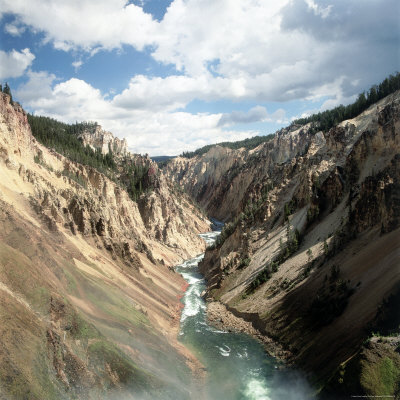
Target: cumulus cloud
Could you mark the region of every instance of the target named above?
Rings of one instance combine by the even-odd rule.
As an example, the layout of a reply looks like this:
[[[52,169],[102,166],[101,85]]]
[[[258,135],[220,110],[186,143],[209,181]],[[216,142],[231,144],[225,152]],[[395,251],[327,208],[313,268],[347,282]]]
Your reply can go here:
[[[0,50],[0,81],[9,78],[13,78],[21,76],[25,71],[31,64],[35,58],[34,54],[32,54],[28,48],[27,48],[20,51],[14,50],[7,52]]]
[[[2,0],[2,13],[15,13],[21,22],[34,29],[44,32],[46,36],[46,41],[51,41],[57,49],[68,50],[78,47],[89,51],[98,46],[108,49],[117,48],[123,43],[130,44],[140,51],[145,46],[152,43],[153,31],[155,23],[150,15],[143,12],[142,8],[133,4],[129,4],[124,0],[101,0],[94,2],[90,0],[72,0],[65,2],[60,2],[56,0],[51,0],[44,2],[40,0]]]
[[[23,26],[19,26],[18,23],[14,22],[12,23],[10,23],[6,24],[4,28],[5,32],[13,36],[21,36],[25,31],[25,27]]]
[[[206,102],[221,101],[248,101],[259,105],[271,101],[278,102],[325,99],[324,108],[351,101],[356,94],[398,69],[398,44],[400,40],[400,31],[397,17],[400,4],[397,0],[376,0],[365,2],[354,0],[264,0],[173,0],[162,19],[158,21],[140,7],[123,0],[72,0],[65,2],[54,0],[2,0],[2,13],[14,14],[17,22],[9,24],[8,33],[15,34],[26,28],[43,33],[45,42],[50,43],[57,49],[69,52],[80,58],[127,45],[151,55],[159,63],[174,67],[178,71],[174,75],[153,77],[142,75],[132,76],[127,87],[115,96],[106,97],[94,87],[79,79],[71,79],[59,82],[50,74],[28,72],[28,81],[19,91],[21,100],[26,99],[29,106],[37,112],[72,121],[87,119],[99,120],[106,128],[128,137],[129,143],[139,151],[166,153],[161,146],[174,145],[175,153],[215,141],[243,138],[256,134],[250,131],[234,132],[223,129],[233,124],[263,121],[282,121],[286,118],[282,109],[270,115],[265,108],[259,106],[246,112],[236,111],[226,114],[191,114],[184,111],[186,106],[195,99]],[[21,52],[0,53],[0,76],[19,76],[31,66],[34,55],[27,48]],[[36,99],[33,95],[35,87],[42,92]],[[72,65],[77,69],[82,65],[76,60]],[[38,87],[38,82],[44,82],[44,87]]]
[[[193,150],[210,143],[232,140],[240,140],[257,135],[258,132],[250,130],[237,131],[222,129],[218,124],[222,114],[200,113],[194,114],[181,111],[172,112],[163,108],[155,112],[150,108],[129,108],[120,106],[116,96],[111,99],[106,98],[99,90],[82,80],[74,78],[59,83],[54,75],[44,72],[28,72],[29,80],[16,91],[16,97],[27,107],[34,110],[38,115],[46,115],[63,121],[72,123],[76,121],[91,120],[99,122],[104,128],[111,131],[118,136],[127,138],[129,147],[133,152],[148,153],[152,155],[170,154],[175,155],[184,151]]]
[[[43,99],[50,98],[52,95],[51,85],[56,78],[54,74],[50,74],[44,71],[40,72],[34,72],[30,70],[27,74],[28,79],[26,83],[18,88],[14,93],[17,98],[23,100],[24,104],[29,105],[33,108],[35,108],[37,99]]]
[[[250,99],[254,101],[282,101],[312,97],[324,85],[340,78],[353,81],[358,76],[359,82],[353,93],[381,79],[398,68],[398,47],[400,32],[397,17],[400,5],[397,0],[378,0],[363,2],[356,0],[296,0],[292,1],[226,0],[173,0],[161,21],[155,20],[138,5],[129,4],[124,0],[72,0],[68,2],[29,0],[29,8],[26,0],[3,0],[3,12],[16,14],[19,22],[44,33],[46,40],[58,49],[66,51],[86,50],[91,56],[102,49],[110,50],[127,44],[141,51],[150,51],[155,60],[175,67],[185,78],[189,89],[182,88],[183,77],[147,80],[142,77],[134,77],[129,87],[118,100],[122,103],[144,102],[140,97],[132,94],[130,88],[152,88],[157,84],[166,87],[175,81],[178,85],[171,90],[171,108],[186,104],[188,97],[204,99]],[[332,97],[338,92],[324,93]],[[213,85],[221,90],[212,90]],[[212,83],[204,82],[204,77]]]
[[[251,108],[248,112],[238,111],[234,111],[230,113],[226,113],[222,115],[218,123],[218,126],[227,126],[237,124],[245,124],[259,122],[275,122],[282,123],[285,117],[285,110],[279,109],[271,114],[268,113],[266,108],[262,106],[258,106]]]
[[[222,115],[218,123],[219,126],[231,125],[237,123],[245,123],[243,124],[250,123],[265,121],[268,115],[266,108],[261,106],[256,106],[251,109],[247,112],[239,111],[234,111],[230,113]]]

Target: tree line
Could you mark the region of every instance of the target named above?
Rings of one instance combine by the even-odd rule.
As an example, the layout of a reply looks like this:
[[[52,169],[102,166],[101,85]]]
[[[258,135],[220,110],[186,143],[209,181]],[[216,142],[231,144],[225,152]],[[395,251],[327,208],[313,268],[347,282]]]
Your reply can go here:
[[[214,144],[207,145],[196,150],[191,152],[184,152],[180,155],[181,157],[190,158],[200,155],[204,154],[210,150],[213,147],[217,145],[228,148],[233,149],[237,149],[244,148],[250,150],[254,148],[267,141],[271,140],[275,136],[272,134],[264,136],[256,136],[239,141],[231,142],[222,142]]]
[[[400,73],[396,72],[383,80],[380,84],[372,86],[368,91],[360,94],[355,102],[346,106],[340,105],[332,109],[315,114],[305,118],[298,119],[292,122],[292,125],[304,125],[308,123],[312,124],[311,130],[315,133],[321,130],[326,131],[330,129],[344,120],[354,118],[373,104],[392,93],[400,89]],[[257,136],[240,141],[232,142],[223,142],[215,144],[207,145],[191,152],[184,152],[179,156],[187,158],[191,158],[196,156],[205,154],[212,147],[217,145],[233,149],[238,149],[243,147],[249,150],[254,148],[261,144],[270,140],[274,137],[273,133],[265,136]]]
[[[89,145],[84,146],[83,142],[77,137],[84,131],[94,132],[97,122],[83,122],[72,124],[67,124],[48,117],[31,115],[33,114],[28,114],[28,120],[33,134],[37,140],[45,146],[58,152],[72,161],[95,168],[123,188],[126,189],[132,200],[137,201],[143,193],[152,189],[154,182],[154,178],[150,172],[150,165],[143,165],[127,157],[121,162],[117,163],[110,147],[107,154],[103,155],[100,149],[93,150]]]
[[[373,104],[394,92],[400,89],[400,74],[398,71],[397,73],[386,78],[378,85],[373,86],[366,92],[360,94],[355,102],[346,106],[340,105],[332,109],[312,115],[308,117],[295,120],[292,124],[304,125],[308,123],[312,124],[311,130],[315,132],[322,130],[323,131],[327,131],[336,125],[345,120],[354,118]]]
[[[72,124],[67,124],[56,120],[52,118],[28,114],[28,121],[31,127],[32,133],[38,141],[47,147],[53,149],[73,161],[95,168],[104,173],[111,171],[116,171],[116,166],[111,148],[107,155],[103,155],[100,149],[93,150],[89,145],[84,146],[78,135],[84,131],[93,129],[97,124],[92,122],[84,122]]]

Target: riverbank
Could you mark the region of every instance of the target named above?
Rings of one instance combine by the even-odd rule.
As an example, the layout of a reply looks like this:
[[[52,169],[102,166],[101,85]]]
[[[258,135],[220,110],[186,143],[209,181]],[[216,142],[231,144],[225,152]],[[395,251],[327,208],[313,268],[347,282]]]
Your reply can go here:
[[[231,332],[239,332],[248,334],[260,342],[263,346],[267,353],[275,358],[280,362],[285,364],[286,366],[291,365],[293,357],[292,353],[283,349],[281,345],[272,339],[261,334],[252,324],[252,323],[236,316],[227,309],[225,305],[217,301],[207,301],[207,319],[209,324],[219,329]]]

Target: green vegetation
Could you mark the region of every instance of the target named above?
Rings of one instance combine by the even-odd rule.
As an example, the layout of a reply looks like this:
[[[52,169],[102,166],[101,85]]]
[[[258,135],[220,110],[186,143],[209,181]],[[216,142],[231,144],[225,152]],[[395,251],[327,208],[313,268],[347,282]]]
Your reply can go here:
[[[109,381],[110,386],[115,385],[105,371],[109,370],[118,377],[118,381],[123,384],[135,388],[136,392],[138,390],[148,391],[149,388],[160,388],[160,383],[157,378],[147,373],[136,366],[118,347],[111,343],[103,340],[99,340],[90,344],[88,348],[89,358],[91,367],[101,376],[106,380]]]
[[[332,109],[312,115],[309,117],[299,119],[294,121],[293,124],[304,125],[311,122],[313,132],[316,132],[320,130],[327,131],[342,121],[356,117],[359,114],[364,111],[370,106],[390,94],[400,89],[400,74],[398,71],[395,75],[391,75],[380,83],[381,84],[372,86],[367,93],[364,92],[360,94],[355,102],[346,106],[341,105]]]
[[[133,160],[128,157],[126,157],[121,164],[121,170],[119,179],[128,192],[130,196],[134,201],[138,200],[142,193],[147,192],[153,189],[155,184],[156,171],[151,165],[151,161],[145,161],[145,164],[137,163]]]
[[[85,180],[82,175],[77,174],[79,173],[74,173],[70,171],[65,169],[66,170],[63,170],[61,174],[73,180],[80,185],[85,188],[87,188],[87,184]]]
[[[241,269],[246,267],[250,264],[251,260],[250,257],[246,256],[248,257],[242,257],[240,260],[240,262],[238,266],[238,269]]]
[[[7,82],[6,82],[3,88],[1,84],[0,85],[0,92],[4,92],[3,93],[8,95],[9,97],[10,95],[10,103],[13,104],[13,100],[10,87],[9,86]]]
[[[337,317],[341,315],[347,306],[349,297],[354,293],[355,289],[350,287],[349,286],[349,282],[344,280],[340,277],[340,268],[334,265],[331,268],[331,272],[329,278],[326,274],[323,285],[318,291],[316,296],[313,300],[309,309],[309,315],[314,324],[319,327],[329,324]]]
[[[65,319],[70,322],[64,327],[64,329],[70,331],[71,336],[75,339],[89,339],[98,338],[101,336],[98,330],[93,326],[95,325],[90,324],[83,319],[72,307],[68,307],[68,315]]]
[[[127,156],[118,166],[111,150],[104,156],[99,149],[94,150],[89,146],[84,146],[78,135],[85,131],[93,132],[98,124],[94,122],[86,122],[71,124],[63,123],[51,118],[28,114],[28,120],[33,134],[37,140],[47,147],[53,149],[71,160],[94,168],[104,174],[122,187],[127,190],[132,200],[137,201],[142,193],[153,189],[156,172],[151,166],[151,161],[138,162]],[[72,179],[85,188],[87,186],[86,182],[82,176],[71,172],[65,169],[61,174]],[[35,162],[52,171],[51,167],[44,163],[40,156],[35,156]]]
[[[151,157],[152,160],[157,163],[158,167],[161,169],[165,167],[171,159],[175,158],[177,156],[154,156],[156,157]]]
[[[222,230],[220,235],[219,235],[214,243],[207,248],[210,249],[210,250],[221,247],[227,238],[232,235],[236,228],[239,221],[239,219],[236,219],[235,221],[225,224]]]
[[[377,332],[381,336],[397,336],[400,332],[400,310],[399,306],[400,302],[400,288],[398,287],[396,291],[382,301],[381,305],[378,308],[374,321],[369,328],[370,332]]]
[[[44,161],[39,155],[35,155],[34,158],[34,162],[42,166],[48,170],[52,172],[53,170],[53,168]]]
[[[396,393],[399,394],[400,388],[400,368],[399,363],[388,357],[384,357],[378,363],[374,363],[367,365],[365,365],[361,375],[361,383],[367,393],[376,396],[392,396]]]
[[[294,211],[295,211],[297,206],[295,198],[290,201],[291,202],[285,203],[284,207],[284,211],[285,221],[287,221],[290,215],[292,215]]]
[[[266,264],[262,270],[250,284],[246,290],[247,294],[253,293],[258,287],[267,281],[272,277],[272,274],[278,271],[280,265],[285,261],[293,254],[298,250],[299,245],[301,238],[299,231],[296,229],[292,230],[289,221],[286,230],[286,242],[284,245],[282,239],[280,239],[280,252],[278,256],[273,260],[269,263]]]
[[[81,140],[78,139],[78,135],[84,131],[89,130],[93,130],[97,124],[92,122],[86,122],[71,124],[63,123],[51,118],[28,114],[28,121],[31,127],[32,133],[38,141],[47,147],[53,149],[73,161],[90,166],[111,177],[111,172],[116,170],[116,165],[111,151],[104,156],[99,149],[94,150],[89,146],[84,146]]]
[[[275,136],[272,134],[264,136],[257,136],[239,141],[233,142],[222,142],[205,146],[198,149],[192,152],[184,152],[180,155],[181,157],[190,158],[207,153],[211,148],[217,145],[228,148],[233,149],[237,149],[244,148],[248,150],[253,149],[263,143],[271,140]]]

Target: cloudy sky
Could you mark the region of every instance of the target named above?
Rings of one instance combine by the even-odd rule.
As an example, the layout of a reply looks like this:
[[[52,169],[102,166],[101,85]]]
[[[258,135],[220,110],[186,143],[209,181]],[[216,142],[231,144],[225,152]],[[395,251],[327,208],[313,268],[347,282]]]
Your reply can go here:
[[[293,118],[354,100],[357,94],[400,69],[400,2],[395,0],[135,0],[0,0],[0,82],[9,82],[14,96],[28,111],[53,117],[65,122],[96,121],[119,137],[126,137],[131,151],[159,155],[174,155],[212,143],[268,134],[289,123]]]

